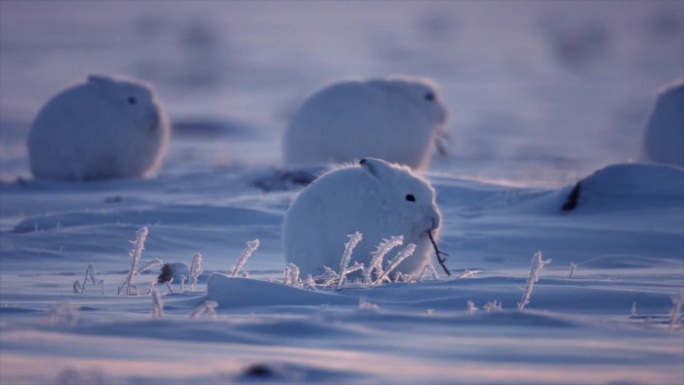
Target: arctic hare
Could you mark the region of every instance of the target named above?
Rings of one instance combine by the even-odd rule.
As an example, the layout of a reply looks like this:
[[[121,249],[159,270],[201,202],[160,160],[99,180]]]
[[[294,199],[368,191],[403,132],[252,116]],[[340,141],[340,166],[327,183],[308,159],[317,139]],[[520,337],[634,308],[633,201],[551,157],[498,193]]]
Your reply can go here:
[[[400,264],[395,271],[415,277],[421,274],[429,260],[429,253],[440,231],[440,212],[435,201],[435,191],[427,181],[413,174],[408,167],[389,163],[376,158],[365,158],[357,164],[342,166],[319,177],[299,194],[287,213],[284,225],[284,248],[286,261],[299,267],[301,276],[305,277],[309,274],[315,276],[324,272],[324,266],[338,270],[348,235],[359,231],[364,237],[354,250],[351,260],[369,265],[371,254],[382,240],[395,236],[404,236],[404,245],[411,243],[417,245],[413,255]]]
[[[365,157],[376,157],[395,163],[407,165],[413,169],[422,169],[427,166],[433,149],[445,135],[444,127],[447,117],[447,110],[434,83],[430,80],[404,77],[392,77],[384,79],[358,80],[345,80],[326,85],[308,98],[295,114],[286,130],[284,138],[284,160],[287,165],[326,162],[334,163],[356,161]]]
[[[28,148],[33,175],[38,178],[79,181],[96,179],[126,177],[143,177],[154,173],[160,165],[170,136],[168,120],[151,86],[141,81],[92,74],[85,83],[68,88],[51,99],[37,115],[28,136]]]
[[[658,97],[643,136],[643,149],[645,159],[657,163],[668,163],[684,167],[684,80],[679,80],[662,90]]]

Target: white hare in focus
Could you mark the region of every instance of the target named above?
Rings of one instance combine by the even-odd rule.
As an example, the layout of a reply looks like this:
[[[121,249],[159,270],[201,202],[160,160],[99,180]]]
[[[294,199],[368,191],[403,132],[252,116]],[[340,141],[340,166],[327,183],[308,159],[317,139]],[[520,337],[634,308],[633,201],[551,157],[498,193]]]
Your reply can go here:
[[[347,236],[359,231],[364,239],[355,247],[351,260],[369,265],[371,254],[382,240],[395,236],[404,236],[404,245],[411,243],[417,245],[414,253],[400,264],[394,271],[417,278],[428,263],[432,248],[440,230],[440,212],[435,201],[435,191],[427,181],[413,174],[408,167],[388,163],[380,159],[366,158],[357,164],[342,166],[319,177],[299,194],[286,215],[283,232],[286,262],[299,266],[301,277],[322,275],[325,266],[335,269],[339,266]]]

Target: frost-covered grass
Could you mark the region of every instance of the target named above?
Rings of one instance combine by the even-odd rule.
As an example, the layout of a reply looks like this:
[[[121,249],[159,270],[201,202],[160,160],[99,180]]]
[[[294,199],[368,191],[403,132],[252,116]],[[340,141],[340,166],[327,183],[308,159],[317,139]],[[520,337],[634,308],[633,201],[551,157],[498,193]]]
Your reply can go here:
[[[403,244],[403,236],[391,236],[376,246],[376,250],[371,253],[371,259],[368,265],[354,261],[354,265],[348,266],[352,259],[355,246],[362,240],[363,236],[360,232],[348,235],[348,240],[344,246],[344,252],[341,257],[338,271],[327,266],[323,266],[325,273],[314,277],[310,275],[303,279],[300,275],[300,268],[291,262],[286,266],[283,273],[285,285],[297,287],[305,287],[313,290],[333,287],[337,290],[350,287],[365,287],[382,284],[388,282],[416,282],[416,278],[401,273],[393,274],[394,270],[407,258],[411,257],[415,249],[415,244],[410,244],[400,251],[390,260],[384,260],[388,253],[393,249]],[[427,271],[434,279],[438,279],[438,274],[432,265],[428,263],[418,280],[422,280]],[[351,274],[356,274],[356,279],[350,282],[347,277]],[[389,277],[394,277],[393,281]]]
[[[130,295],[134,294],[139,295],[140,291],[135,284],[137,277],[143,272],[157,266],[162,266],[163,262],[159,258],[145,262],[142,266],[138,266],[144,246],[146,238],[149,232],[148,227],[143,227],[136,232],[136,240],[131,242],[134,246],[132,250],[129,253],[132,259],[132,263],[126,279],[118,289],[117,294],[119,294],[123,291],[124,287],[126,295]]]
[[[97,273],[93,264],[89,263],[84,276],[83,283],[81,283],[78,281],[74,281],[73,286],[73,290],[74,294],[83,294],[86,288],[86,284],[89,282],[93,285],[100,285],[101,287],[102,295],[104,295],[104,280],[100,280],[96,278]]]
[[[238,275],[244,265],[251,256],[254,251],[258,248],[260,244],[258,239],[247,242],[245,249],[235,265],[232,270],[231,276],[234,277]]]
[[[530,270],[526,284],[526,285],[523,291],[523,296],[521,300],[518,304],[518,310],[523,310],[530,303],[530,299],[533,289],[535,283],[539,280],[539,276],[544,267],[551,262],[551,259],[545,260],[542,259],[542,252],[537,252],[532,257]]]

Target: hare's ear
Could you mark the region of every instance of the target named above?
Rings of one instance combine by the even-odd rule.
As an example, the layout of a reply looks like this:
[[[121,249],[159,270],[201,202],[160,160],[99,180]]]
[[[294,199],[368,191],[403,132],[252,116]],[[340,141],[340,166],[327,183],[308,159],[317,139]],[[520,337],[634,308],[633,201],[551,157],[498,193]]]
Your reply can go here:
[[[111,88],[115,85],[115,81],[110,77],[103,75],[102,75],[93,74],[88,76],[88,82],[100,87],[107,89],[107,88]]]
[[[363,158],[359,163],[361,168],[379,180],[383,180],[387,175],[391,173],[391,167],[388,163],[383,160],[375,158]]]

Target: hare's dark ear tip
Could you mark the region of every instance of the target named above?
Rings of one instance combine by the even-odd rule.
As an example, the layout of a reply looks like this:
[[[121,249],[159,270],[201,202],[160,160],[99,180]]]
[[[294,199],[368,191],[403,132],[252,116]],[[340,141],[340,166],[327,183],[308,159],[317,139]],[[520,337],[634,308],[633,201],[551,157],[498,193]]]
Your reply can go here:
[[[360,165],[362,165],[366,163],[367,161],[367,159],[363,158],[365,159],[361,159],[359,162]]]

